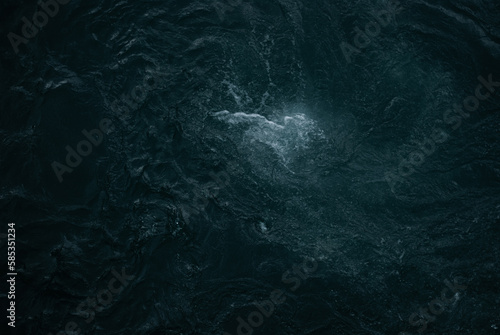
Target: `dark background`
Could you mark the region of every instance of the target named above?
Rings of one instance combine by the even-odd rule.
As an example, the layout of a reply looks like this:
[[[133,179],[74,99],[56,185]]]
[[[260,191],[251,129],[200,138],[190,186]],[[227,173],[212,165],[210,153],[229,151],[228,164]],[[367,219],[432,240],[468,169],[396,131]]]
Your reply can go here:
[[[249,0],[214,3],[210,1],[73,1],[61,6],[57,15],[16,54],[6,36],[10,31],[20,35],[23,15],[30,19],[38,9],[35,1],[3,1],[0,7],[0,177],[0,234],[6,234],[8,222],[16,222],[17,277],[16,290],[17,319],[15,332],[2,321],[6,334],[55,334],[73,320],[84,334],[235,334],[239,316],[246,320],[256,300],[268,299],[274,289],[284,290],[286,298],[253,334],[397,334],[404,330],[416,334],[419,327],[410,325],[407,318],[441,294],[447,280],[464,277],[467,287],[427,328],[426,334],[500,334],[499,264],[500,88],[454,130],[443,121],[443,112],[475,92],[479,75],[500,81],[500,5],[495,1],[402,1],[402,11],[348,64],[339,45],[353,42],[355,31],[375,19],[369,13],[387,8],[386,1],[349,1]],[[51,166],[54,160],[64,164],[66,149],[84,139],[81,130],[97,128],[103,118],[111,119],[114,128],[60,184]],[[90,323],[76,313],[77,306],[108,286],[112,268],[136,276]],[[386,172],[397,173],[398,167],[438,127],[451,136],[392,190],[385,178]],[[111,108],[113,101],[130,94],[150,74],[160,81],[127,116]],[[318,267],[294,292],[281,276],[308,257],[318,261]],[[6,235],[0,235],[2,271],[7,272]],[[7,302],[2,280],[2,307]]]

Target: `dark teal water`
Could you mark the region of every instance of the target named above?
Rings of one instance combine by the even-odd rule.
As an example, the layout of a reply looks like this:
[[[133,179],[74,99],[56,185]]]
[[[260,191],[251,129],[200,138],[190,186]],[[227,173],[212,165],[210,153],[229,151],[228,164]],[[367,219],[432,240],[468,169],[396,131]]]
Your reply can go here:
[[[0,206],[2,255],[7,253],[7,222],[16,222],[16,329],[2,315],[2,334],[234,334],[493,334],[500,334],[499,248],[500,236],[500,146],[499,142],[500,72],[500,5],[494,1],[339,1],[261,0],[203,1],[72,1],[61,5],[33,37],[14,43],[10,31],[23,39],[23,20],[42,10],[34,1],[4,1],[0,8],[1,23]],[[7,256],[2,256],[2,271],[7,279]],[[5,279],[1,299],[8,303]]]

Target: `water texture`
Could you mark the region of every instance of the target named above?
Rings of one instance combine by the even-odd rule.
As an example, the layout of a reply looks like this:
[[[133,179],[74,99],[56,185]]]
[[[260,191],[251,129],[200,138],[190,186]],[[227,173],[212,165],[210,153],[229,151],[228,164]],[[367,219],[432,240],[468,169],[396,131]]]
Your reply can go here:
[[[7,304],[7,223],[16,223],[16,328],[3,315],[0,334],[88,334],[319,335],[500,334],[500,133],[500,3],[491,0],[401,1],[369,0],[352,1],[256,0],[182,1],[41,0],[37,1],[5,1],[0,4],[1,91],[0,98],[0,241],[4,279],[0,298]]]

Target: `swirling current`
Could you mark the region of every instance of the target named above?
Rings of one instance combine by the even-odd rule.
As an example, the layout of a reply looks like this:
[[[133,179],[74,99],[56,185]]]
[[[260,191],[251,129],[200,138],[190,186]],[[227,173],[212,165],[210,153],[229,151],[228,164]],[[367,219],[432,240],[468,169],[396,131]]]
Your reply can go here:
[[[2,274],[2,334],[77,335],[145,334],[264,335],[500,334],[500,135],[500,2],[491,0],[358,0],[218,0],[214,1],[102,0],[5,0],[0,5],[1,26],[0,201],[0,235]]]

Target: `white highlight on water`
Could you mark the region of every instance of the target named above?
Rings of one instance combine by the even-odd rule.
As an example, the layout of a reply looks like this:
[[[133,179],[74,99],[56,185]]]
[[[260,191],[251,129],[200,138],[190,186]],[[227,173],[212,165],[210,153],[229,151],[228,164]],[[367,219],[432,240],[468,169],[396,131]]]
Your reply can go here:
[[[242,144],[251,148],[255,142],[260,142],[272,148],[285,164],[302,151],[308,149],[310,142],[314,139],[324,138],[323,132],[317,126],[316,122],[306,117],[306,115],[300,113],[288,116],[284,116],[281,124],[270,120],[259,114],[253,113],[249,114],[241,112],[231,113],[226,110],[213,114],[217,118],[224,121],[230,125],[244,127],[243,132],[243,142]]]

